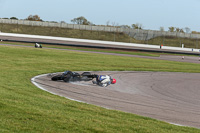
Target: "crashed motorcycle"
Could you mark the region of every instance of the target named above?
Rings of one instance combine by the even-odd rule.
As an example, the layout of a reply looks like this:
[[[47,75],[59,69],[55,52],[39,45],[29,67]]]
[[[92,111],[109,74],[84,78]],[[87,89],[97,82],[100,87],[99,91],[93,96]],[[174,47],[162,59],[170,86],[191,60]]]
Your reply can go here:
[[[97,76],[94,74],[89,73],[91,72],[84,72],[81,74],[80,74],[76,72],[69,71],[65,71],[65,72],[61,74],[57,74],[51,77],[51,80],[56,81],[60,80],[66,82],[71,82],[84,81],[88,81],[92,80]]]

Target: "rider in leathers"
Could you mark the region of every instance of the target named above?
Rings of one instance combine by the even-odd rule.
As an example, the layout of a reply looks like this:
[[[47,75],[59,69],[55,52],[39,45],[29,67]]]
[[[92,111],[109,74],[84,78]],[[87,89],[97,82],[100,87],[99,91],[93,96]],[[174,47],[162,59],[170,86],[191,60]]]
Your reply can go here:
[[[93,80],[93,82],[92,80],[93,84],[96,84],[100,86],[105,87],[111,84],[115,84],[116,83],[116,79],[112,79],[111,76],[105,75],[95,75],[96,81]]]

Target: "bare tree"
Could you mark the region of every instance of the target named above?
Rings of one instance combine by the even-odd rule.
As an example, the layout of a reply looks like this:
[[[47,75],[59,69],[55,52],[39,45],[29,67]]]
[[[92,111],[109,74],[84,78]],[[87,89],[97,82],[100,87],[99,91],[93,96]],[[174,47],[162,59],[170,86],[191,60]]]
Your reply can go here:
[[[60,23],[67,23],[65,21],[61,21]]]
[[[185,29],[186,33],[190,33],[191,31],[189,27],[185,27]]]
[[[106,23],[106,24],[108,27],[110,23],[109,19]]]
[[[116,26],[115,22],[112,22],[112,26]]]
[[[128,25],[122,25],[119,27],[124,28],[132,28]]]
[[[95,25],[93,24],[84,17],[82,16],[80,17],[78,17],[71,20],[71,22],[75,23],[75,24],[88,25]]]
[[[164,32],[162,31],[164,31],[164,27],[160,27],[160,31]]]

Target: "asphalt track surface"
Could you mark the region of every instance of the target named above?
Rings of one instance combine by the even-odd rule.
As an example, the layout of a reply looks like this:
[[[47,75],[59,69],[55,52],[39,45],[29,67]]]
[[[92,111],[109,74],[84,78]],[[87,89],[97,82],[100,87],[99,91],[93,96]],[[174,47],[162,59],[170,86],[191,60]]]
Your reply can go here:
[[[43,47],[43,49],[54,49],[61,50],[72,51],[76,52],[91,53],[103,54],[108,55],[123,56],[131,57],[146,58],[151,59],[162,60],[175,61],[180,62],[184,62],[195,63],[200,64],[200,55],[199,57],[195,56],[186,56],[185,55],[183,60],[182,57],[184,56],[171,55],[160,55],[160,57],[143,56],[137,55],[120,54],[114,53],[98,52],[92,51],[76,50],[67,49],[53,48],[47,48]],[[1,47],[1,45],[6,46],[13,46],[24,47],[28,47],[33,48],[33,46],[18,45],[8,44],[2,44],[4,43],[0,44]]]
[[[200,80],[200,74],[196,73],[182,73],[160,72],[137,72],[133,71],[129,72],[128,71],[118,72],[109,71],[105,72],[91,72],[97,74],[108,74],[117,79],[117,83],[115,85],[111,85],[107,87],[101,87],[93,85],[91,81],[85,82],[66,83],[61,81],[51,81],[50,77],[46,75],[38,76],[31,80],[39,87],[47,91],[57,95],[76,100],[92,104],[111,109],[124,111],[136,114],[153,118],[171,123],[187,126],[190,126],[200,128],[200,86],[199,78]],[[198,57],[188,56],[182,61],[181,56],[174,56],[152,57],[148,57],[129,55],[113,54],[117,56],[126,56],[142,58],[152,58],[162,60],[180,61],[183,62],[199,63]],[[105,54],[111,54],[113,53],[102,53]],[[99,53],[98,51],[93,53]]]

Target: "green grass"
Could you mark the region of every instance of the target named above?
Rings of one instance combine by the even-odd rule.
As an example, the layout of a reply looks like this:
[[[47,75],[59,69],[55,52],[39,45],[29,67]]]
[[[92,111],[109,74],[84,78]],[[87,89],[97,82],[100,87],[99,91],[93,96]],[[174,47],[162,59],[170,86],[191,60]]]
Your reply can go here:
[[[146,56],[159,57],[160,55],[160,53],[146,52],[131,51],[125,50],[118,50],[112,49],[114,50],[109,49],[106,49],[92,48],[77,47],[73,46],[75,47],[70,46],[58,45],[46,44],[42,44],[43,47],[50,48],[65,49],[76,50],[87,51],[100,52],[113,53],[122,54],[135,55]],[[27,43],[15,42],[11,42],[4,41],[0,42],[0,44],[9,44],[20,45],[29,46],[33,46],[36,44],[32,43]]]
[[[86,53],[82,53],[58,50],[39,49],[31,48],[18,47],[4,46],[0,46],[0,76],[1,74],[0,83],[0,132],[53,132],[99,132],[121,132],[156,133],[170,133],[175,132],[177,133],[200,132],[200,130],[198,129],[186,127],[180,127],[149,118],[113,110],[109,110],[99,107],[69,100],[49,93],[41,90],[32,84],[30,80],[32,77],[40,74],[63,71],[67,69],[74,71],[103,71],[107,70],[112,71],[156,71],[179,72],[196,72],[200,73],[200,64],[185,63],[137,58],[113,56],[109,55],[102,55]]]
[[[113,50],[109,49],[105,49],[93,48],[89,48],[68,46],[57,45],[47,44],[42,44],[43,47],[49,48],[66,49],[74,50],[89,51],[99,52],[114,53],[122,54],[135,55],[144,56],[159,57],[161,55],[170,55],[177,56],[175,55],[180,56],[200,56],[198,55],[194,55],[182,54],[168,53],[152,52],[147,52],[135,51],[121,50],[111,49]],[[19,45],[30,46],[34,47],[35,44],[33,43],[29,43],[15,42],[3,41],[1,42],[0,43],[1,44],[8,44]]]

